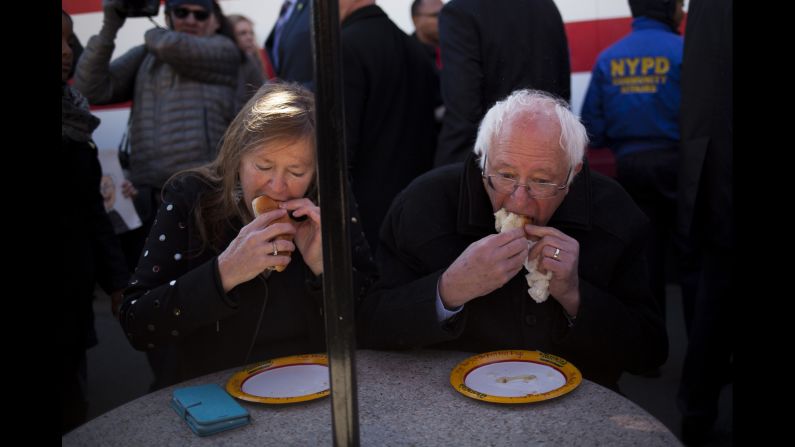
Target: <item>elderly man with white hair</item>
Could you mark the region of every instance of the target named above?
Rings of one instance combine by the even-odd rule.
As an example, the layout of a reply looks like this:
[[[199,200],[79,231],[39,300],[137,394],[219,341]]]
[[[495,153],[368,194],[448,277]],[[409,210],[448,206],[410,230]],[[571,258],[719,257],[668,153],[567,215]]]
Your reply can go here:
[[[641,372],[662,364],[667,358],[668,342],[660,311],[651,294],[644,256],[649,221],[627,194],[614,180],[590,171],[582,158],[587,141],[586,130],[564,101],[538,90],[518,90],[492,107],[482,120],[473,153],[462,163],[438,168],[416,179],[393,202],[380,233],[378,257],[381,278],[359,314],[364,330],[359,336],[362,346],[393,349],[419,347],[479,352],[503,349],[538,350],[565,358],[578,367],[586,378],[616,390],[621,372]],[[514,228],[495,233],[495,217],[509,215],[522,222]],[[539,294],[528,288],[529,277],[540,278]]]

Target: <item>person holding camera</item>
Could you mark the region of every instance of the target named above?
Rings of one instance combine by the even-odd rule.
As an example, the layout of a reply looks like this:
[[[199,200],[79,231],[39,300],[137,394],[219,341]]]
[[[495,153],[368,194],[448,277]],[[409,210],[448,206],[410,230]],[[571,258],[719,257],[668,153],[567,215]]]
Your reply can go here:
[[[90,37],[76,70],[75,86],[94,105],[133,101],[129,133],[131,150],[129,162],[131,180],[139,191],[142,219],[146,221],[157,208],[160,190],[168,177],[175,172],[211,161],[217,153],[217,147],[223,133],[235,114],[234,99],[241,56],[232,38],[215,33],[212,0],[167,0],[165,10],[168,29],[156,27],[145,32],[143,45],[136,46],[111,62],[116,34],[124,24],[130,1],[103,0],[103,25],[98,35]]]
[[[99,34],[90,38],[77,65],[74,86],[94,105],[133,101],[128,132],[130,144],[129,171],[130,179],[139,192],[135,204],[143,223],[137,248],[139,254],[161,200],[161,190],[167,179],[175,172],[205,164],[215,158],[223,134],[237,112],[236,94],[241,55],[233,39],[217,32],[219,18],[214,16],[213,0],[168,0],[164,3],[167,28],[155,27],[145,33],[144,42],[111,61],[116,35],[128,16],[143,15],[133,2],[118,0],[103,0],[103,24]],[[150,358],[157,379],[158,368]]]

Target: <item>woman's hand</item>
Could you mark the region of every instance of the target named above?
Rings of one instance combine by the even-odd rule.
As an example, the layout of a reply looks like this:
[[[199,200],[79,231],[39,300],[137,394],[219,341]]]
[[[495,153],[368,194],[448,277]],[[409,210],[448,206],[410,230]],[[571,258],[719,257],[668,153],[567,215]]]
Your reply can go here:
[[[294,218],[307,217],[306,219],[300,222],[295,222],[296,229],[295,238],[295,244],[308,267],[312,270],[315,275],[319,275],[323,273],[321,222],[320,208],[306,198],[303,198],[286,201],[279,205],[284,209],[289,210]]]
[[[225,293],[236,286],[252,279],[265,270],[278,265],[287,265],[292,260],[290,256],[273,255],[274,250],[285,252],[293,252],[296,246],[292,241],[276,239],[279,234],[296,235],[296,229],[291,223],[272,223],[277,219],[285,215],[287,211],[283,209],[277,209],[261,214],[250,223],[242,228],[237,236],[218,257],[219,271]]]
[[[122,193],[124,197],[128,198],[132,198],[138,195],[138,191],[130,181],[126,179],[124,179],[121,184]]]

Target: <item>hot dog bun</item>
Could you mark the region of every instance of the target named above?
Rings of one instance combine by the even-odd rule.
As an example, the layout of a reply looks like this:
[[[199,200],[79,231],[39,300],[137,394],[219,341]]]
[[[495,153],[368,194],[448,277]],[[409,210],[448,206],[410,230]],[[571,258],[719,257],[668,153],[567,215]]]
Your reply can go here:
[[[528,293],[536,303],[540,303],[545,301],[549,294],[549,285],[552,275],[549,271],[543,274],[538,269],[539,258],[534,259],[525,259],[524,266],[528,273],[525,277],[529,286]],[[515,228],[519,228],[529,223],[529,217],[513,213],[502,208],[495,213],[495,229],[500,233],[509,231]],[[532,241],[528,241],[530,249],[536,243]]]
[[[529,223],[529,217],[509,212],[502,208],[495,213],[495,229],[499,232],[505,232],[516,228],[520,228]]]
[[[278,209],[280,203],[265,195],[256,197],[252,201],[252,206],[255,217],[266,212],[276,209]],[[289,223],[291,220],[288,214],[272,222],[274,223]],[[276,239],[287,240],[293,240],[293,236],[288,234],[285,234],[276,236]],[[286,266],[284,265],[276,265],[271,269],[281,272],[285,270]],[[290,256],[292,253],[285,251],[279,251],[278,256]]]

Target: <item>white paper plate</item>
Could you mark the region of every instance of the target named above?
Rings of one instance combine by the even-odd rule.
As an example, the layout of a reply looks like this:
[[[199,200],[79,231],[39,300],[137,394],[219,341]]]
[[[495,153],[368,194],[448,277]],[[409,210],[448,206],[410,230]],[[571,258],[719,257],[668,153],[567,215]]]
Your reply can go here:
[[[326,397],[330,393],[329,380],[328,360],[326,354],[307,354],[279,358],[266,361],[236,373],[227,382],[226,389],[233,396],[245,401],[273,404],[282,404],[306,401]]]
[[[554,398],[570,392],[582,382],[582,375],[576,367],[562,358],[537,351],[514,350],[488,352],[471,357],[458,364],[451,373],[450,382],[455,389],[466,396],[479,400],[497,403],[525,403],[542,401]]]

